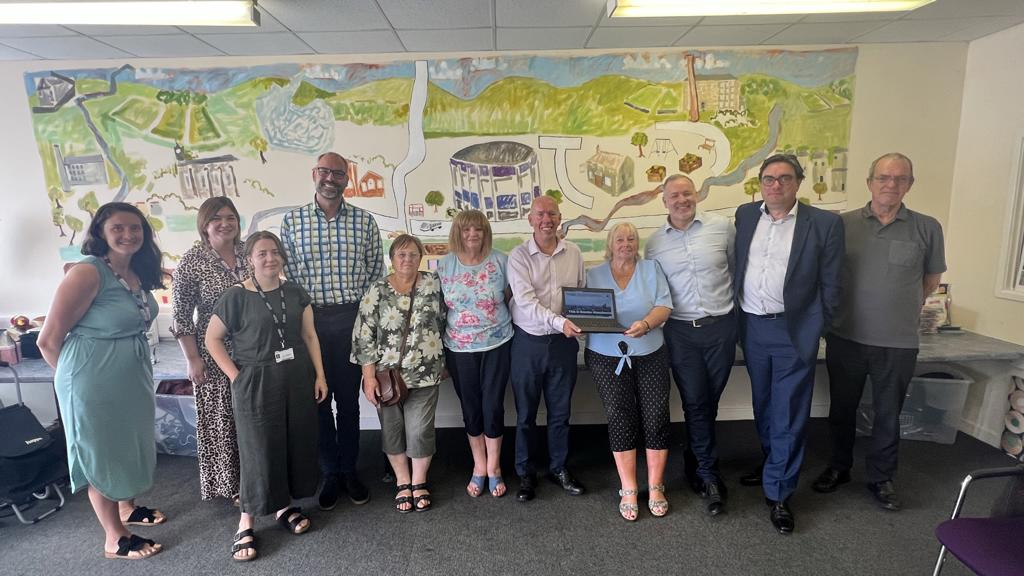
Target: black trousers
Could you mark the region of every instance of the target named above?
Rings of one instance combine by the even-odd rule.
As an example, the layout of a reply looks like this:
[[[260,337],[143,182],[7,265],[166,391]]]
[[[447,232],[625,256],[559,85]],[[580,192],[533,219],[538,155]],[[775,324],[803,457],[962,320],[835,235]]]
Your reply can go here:
[[[327,398],[318,406],[319,432],[319,458],[321,470],[324,476],[355,473],[358,456],[360,423],[359,396],[361,389],[361,367],[350,362],[353,327],[358,310],[358,303],[318,307],[314,309],[314,322],[320,345],[323,366],[328,388]],[[332,398],[336,406],[336,415],[332,407]]]
[[[831,467],[844,472],[852,467],[857,411],[867,377],[871,378],[874,416],[871,443],[866,456],[866,473],[868,482],[880,482],[892,479],[897,469],[900,434],[899,418],[910,381],[915,369],[918,349],[890,348],[865,345],[830,334],[826,338],[826,360],[831,400],[829,419],[832,443]]]
[[[669,319],[664,326],[664,334],[669,354],[673,376],[682,401],[690,447],[698,461],[697,474],[704,481],[719,480],[715,431],[719,401],[730,376],[735,360],[737,337],[737,322],[735,314],[728,314],[713,323],[695,328],[691,322]]]

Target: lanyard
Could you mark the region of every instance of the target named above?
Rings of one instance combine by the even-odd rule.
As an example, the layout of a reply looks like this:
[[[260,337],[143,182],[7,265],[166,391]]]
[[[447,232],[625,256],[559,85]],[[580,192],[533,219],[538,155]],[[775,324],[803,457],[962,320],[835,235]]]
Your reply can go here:
[[[210,247],[211,252],[217,257],[222,266],[231,276],[236,282],[241,282],[244,268],[244,264],[242,264],[242,259],[239,258],[237,252],[235,254],[236,262],[236,266],[232,268],[227,263],[216,250]]]
[[[287,319],[286,312],[286,303],[284,295],[283,285],[279,285],[281,300],[281,318],[279,320],[264,292],[254,276],[252,278],[253,284],[268,310],[273,318],[274,324],[280,340],[282,350],[286,350],[285,331]]]
[[[109,257],[105,256],[103,259],[120,284],[126,289],[132,298],[142,318],[147,329],[152,319],[151,312],[149,308],[147,295],[146,291],[140,288],[139,293],[134,292],[128,283],[113,267]]]

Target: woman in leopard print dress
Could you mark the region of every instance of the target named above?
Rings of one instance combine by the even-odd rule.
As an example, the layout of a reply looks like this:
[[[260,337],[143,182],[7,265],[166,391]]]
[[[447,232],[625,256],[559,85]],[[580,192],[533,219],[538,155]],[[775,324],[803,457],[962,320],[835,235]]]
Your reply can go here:
[[[202,240],[182,257],[174,274],[172,287],[173,307],[173,324],[171,331],[178,340],[188,363],[188,377],[193,383],[196,399],[199,472],[201,498],[205,500],[217,497],[235,498],[239,490],[239,464],[234,419],[231,405],[230,382],[209,355],[204,342],[206,330],[215,304],[227,288],[249,277],[241,245],[239,215],[231,200],[225,197],[213,197],[201,204],[197,218],[197,227]]]

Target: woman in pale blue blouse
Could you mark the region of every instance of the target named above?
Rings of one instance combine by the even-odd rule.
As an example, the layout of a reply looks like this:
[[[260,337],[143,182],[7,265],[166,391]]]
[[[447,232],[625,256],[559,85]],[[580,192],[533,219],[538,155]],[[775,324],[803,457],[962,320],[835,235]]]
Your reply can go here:
[[[584,358],[592,373],[607,414],[610,445],[621,482],[619,512],[626,521],[636,521],[639,512],[636,468],[638,447],[645,448],[649,499],[648,507],[653,516],[662,517],[668,512],[663,476],[668,454],[670,372],[661,326],[670,315],[672,303],[667,280],[659,264],[639,257],[639,240],[636,227],[625,222],[614,226],[608,233],[605,263],[587,271],[587,288],[609,288],[615,291],[616,317],[620,325],[628,327],[624,333],[589,334]]]
[[[504,421],[504,397],[510,370],[510,345],[513,332],[510,315],[506,302],[509,294],[505,255],[493,250],[491,230],[486,216],[478,210],[467,210],[457,214],[453,221],[449,237],[450,252],[442,259],[437,269],[445,302],[448,309],[446,329],[443,337],[447,366],[460,401],[466,430],[475,465],[466,492],[474,498],[483,493],[485,480],[491,496],[500,497],[507,491],[499,468]]]

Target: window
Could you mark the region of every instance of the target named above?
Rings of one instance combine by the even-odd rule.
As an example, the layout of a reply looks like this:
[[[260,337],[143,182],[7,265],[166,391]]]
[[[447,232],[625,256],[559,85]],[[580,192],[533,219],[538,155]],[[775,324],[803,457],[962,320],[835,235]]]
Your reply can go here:
[[[996,293],[998,297],[1024,302],[1024,133],[1017,138],[1011,184],[1008,197],[1006,221],[1004,231]]]

